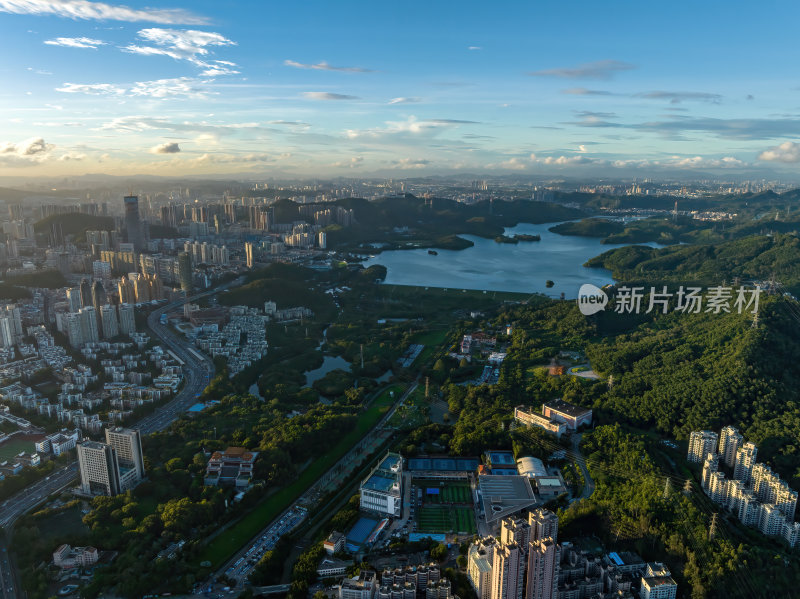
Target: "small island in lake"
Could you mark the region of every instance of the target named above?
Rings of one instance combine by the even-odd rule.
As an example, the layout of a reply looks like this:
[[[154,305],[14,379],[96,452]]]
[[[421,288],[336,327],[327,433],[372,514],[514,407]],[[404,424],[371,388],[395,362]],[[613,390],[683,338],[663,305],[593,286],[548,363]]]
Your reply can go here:
[[[541,239],[540,235],[520,234],[516,234],[512,237],[504,235],[500,235],[494,238],[495,242],[499,243],[516,244],[521,241],[526,242],[540,241]]]

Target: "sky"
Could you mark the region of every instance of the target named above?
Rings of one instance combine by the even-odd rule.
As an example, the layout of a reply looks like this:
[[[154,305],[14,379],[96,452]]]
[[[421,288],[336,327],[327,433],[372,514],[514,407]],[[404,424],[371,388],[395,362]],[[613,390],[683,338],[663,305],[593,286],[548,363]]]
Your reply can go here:
[[[800,86],[795,38],[800,6],[795,2],[573,1],[462,2],[240,1],[95,2],[87,0],[0,0],[0,176],[135,175],[253,174],[366,177],[376,174],[409,177],[456,173],[515,174],[541,176],[659,177],[668,173],[794,177],[800,157]]]

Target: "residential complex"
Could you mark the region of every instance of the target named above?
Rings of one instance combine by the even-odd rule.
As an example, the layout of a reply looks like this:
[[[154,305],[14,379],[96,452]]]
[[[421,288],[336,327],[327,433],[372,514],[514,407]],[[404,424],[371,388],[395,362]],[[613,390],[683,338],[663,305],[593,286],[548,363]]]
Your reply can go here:
[[[795,547],[800,539],[800,523],[794,521],[799,492],[793,490],[765,464],[756,462],[757,447],[749,442],[737,447],[744,440],[734,427],[725,427],[720,437],[719,454],[714,443],[704,457],[701,479],[701,485],[705,493],[716,503],[730,510],[743,524],[757,528],[766,536],[780,537],[791,547]],[[688,461],[695,461],[693,452],[707,447],[716,434],[709,431],[691,433]],[[737,443],[735,462],[732,466],[727,460],[731,453],[731,443]],[[729,480],[721,469],[722,464],[726,466],[733,477]]]

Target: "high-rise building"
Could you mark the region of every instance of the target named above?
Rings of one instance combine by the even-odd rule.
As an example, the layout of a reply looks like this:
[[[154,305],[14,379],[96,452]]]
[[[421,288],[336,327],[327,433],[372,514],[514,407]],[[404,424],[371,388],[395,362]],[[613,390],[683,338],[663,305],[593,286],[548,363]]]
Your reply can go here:
[[[139,274],[133,283],[134,285],[136,300],[137,303],[149,302],[151,298],[150,295],[150,284],[144,275]]]
[[[134,286],[126,275],[123,275],[120,279],[118,285],[118,290],[120,303],[135,303],[135,290]]]
[[[84,343],[83,332],[83,315],[78,312],[71,312],[63,315],[64,331],[67,336],[72,347],[78,349],[82,347]]]
[[[701,485],[704,491],[708,494],[710,489],[711,474],[719,470],[719,457],[717,454],[709,453],[704,462],[702,472]]]
[[[12,347],[14,343],[13,325],[10,318],[6,316],[0,317],[0,348],[5,348]]]
[[[539,540],[547,538],[557,539],[558,531],[558,516],[553,512],[546,509],[540,508],[529,513],[528,521],[531,531],[530,536],[531,540]]]
[[[528,552],[528,567],[526,589],[526,599],[557,599],[559,572],[559,567],[561,551],[554,538],[550,537],[539,539],[531,540]]]
[[[507,545],[500,545],[495,549],[492,570],[491,592],[490,599],[523,599],[525,566],[523,552],[515,542]]]
[[[164,294],[162,281],[157,273],[152,273],[154,274],[148,276],[148,279],[150,287],[150,296],[152,300],[158,300],[162,299]]]
[[[141,251],[143,248],[143,241],[142,228],[139,213],[138,196],[124,196],[125,218],[126,241],[133,244],[135,251]]]
[[[178,258],[179,279],[182,290],[188,293],[192,291],[192,264],[191,255],[186,251],[179,253]]]
[[[100,341],[99,340],[99,331],[100,329],[98,325],[99,319],[98,313],[92,305],[81,309],[79,313],[81,318],[80,317],[82,336],[82,344]]]
[[[92,262],[93,277],[96,279],[108,280],[111,276],[111,266],[110,262],[100,260],[96,260]]]
[[[708,453],[716,453],[718,442],[718,436],[716,432],[707,431],[693,431],[690,435],[687,461],[695,463],[702,463],[705,459]]]
[[[119,335],[119,324],[117,316],[116,306],[111,304],[107,304],[102,306],[100,311],[101,315],[103,338],[110,339]]]
[[[81,285],[80,289],[81,297],[81,301],[82,307],[91,306],[92,304],[92,285],[89,281],[89,279],[81,279]]]
[[[69,312],[77,312],[83,307],[81,297],[80,288],[76,287],[67,289],[66,294],[67,301],[69,308]]]
[[[133,305],[129,303],[124,303],[119,305],[118,309],[119,319],[119,329],[121,334],[130,336],[132,333],[136,332],[134,309]]]
[[[746,484],[750,483],[752,470],[756,463],[757,453],[757,447],[752,443],[748,442],[738,449],[736,453],[736,459],[734,471],[734,479],[743,481]]]
[[[719,454],[726,465],[731,468],[735,466],[736,458],[737,449],[743,445],[743,437],[733,426],[726,426],[721,431],[719,442]]]
[[[467,576],[477,595],[478,599],[491,599],[492,568],[496,546],[494,537],[490,537],[477,541],[470,546],[468,553]]]
[[[677,594],[677,585],[671,576],[669,569],[662,563],[657,562],[655,563],[648,563],[640,584],[640,599],[675,599]]]
[[[115,449],[119,466],[124,475],[124,470],[133,470],[136,474],[136,482],[144,478],[144,465],[142,448],[141,443],[141,436],[139,430],[117,427],[105,430],[106,443]]]
[[[501,524],[500,543],[504,545],[506,544],[515,543],[521,548],[527,548],[531,537],[531,527],[520,517],[510,516],[502,519]]]
[[[246,241],[245,245],[246,265],[249,268],[253,268],[254,262],[254,247],[252,243]]]
[[[91,305],[97,310],[99,310],[101,306],[105,305],[107,302],[105,291],[103,285],[100,281],[95,281],[92,285],[91,292],[91,299],[92,297]]]
[[[115,449],[109,445],[93,441],[85,441],[76,445],[77,449],[81,483],[81,491],[86,494],[114,496],[120,493],[121,489]]]

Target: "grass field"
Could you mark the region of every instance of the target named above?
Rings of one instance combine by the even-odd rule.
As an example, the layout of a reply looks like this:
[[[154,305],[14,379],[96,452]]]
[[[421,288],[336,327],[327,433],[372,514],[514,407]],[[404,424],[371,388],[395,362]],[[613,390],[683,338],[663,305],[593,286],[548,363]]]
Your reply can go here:
[[[422,533],[445,533],[450,532],[472,534],[476,533],[476,527],[472,505],[472,497],[469,483],[458,481],[440,481],[436,480],[414,479],[414,484],[417,488],[422,490],[422,501],[417,513],[418,531]],[[427,494],[427,489],[439,489],[438,493]]]
[[[424,504],[472,504],[471,492],[468,483],[464,482],[445,482],[443,486],[441,481],[428,481],[415,479],[414,483],[417,487],[422,489]],[[430,488],[438,488],[439,494],[429,494],[425,491]]]
[[[247,542],[271,522],[356,444],[386,413],[402,391],[401,385],[393,385],[380,394],[360,416],[355,427],[326,453],[300,473],[298,477],[288,485],[262,500],[252,511],[213,539],[203,550],[197,558],[197,562],[210,561],[215,568],[220,566]],[[395,398],[390,398],[389,390],[395,390]]]
[[[0,446],[0,462],[3,461],[10,460],[21,452],[25,452],[30,453],[35,451],[35,446],[32,441],[18,440],[14,439],[1,445]]]
[[[74,539],[86,535],[90,532],[88,527],[83,523],[80,505],[76,505],[56,514],[49,515],[37,521],[37,525],[42,539],[49,540],[63,539],[71,537]]]
[[[427,505],[420,508],[417,516],[418,532],[423,533],[445,533],[449,532],[471,534],[477,532],[472,508],[450,506],[446,505],[434,506]]]

